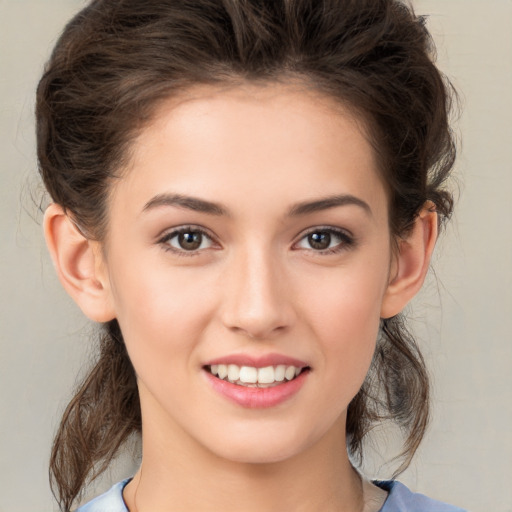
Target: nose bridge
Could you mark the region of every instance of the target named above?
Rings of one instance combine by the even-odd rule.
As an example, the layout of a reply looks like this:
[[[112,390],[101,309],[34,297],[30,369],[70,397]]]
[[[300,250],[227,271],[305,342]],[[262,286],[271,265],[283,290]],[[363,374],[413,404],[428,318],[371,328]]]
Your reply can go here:
[[[286,295],[286,276],[279,257],[269,249],[259,245],[241,249],[233,256],[234,260],[228,271],[229,275],[225,280],[223,319],[225,325],[230,329],[243,332],[251,338],[267,338],[289,326],[292,319],[291,306]]]

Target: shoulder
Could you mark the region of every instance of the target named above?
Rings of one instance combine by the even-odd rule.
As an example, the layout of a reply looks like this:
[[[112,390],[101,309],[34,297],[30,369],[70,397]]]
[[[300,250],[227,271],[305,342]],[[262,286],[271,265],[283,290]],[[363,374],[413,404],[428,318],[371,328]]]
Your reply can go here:
[[[389,493],[388,497],[380,512],[465,512],[464,510],[432,499],[420,494],[411,492],[406,486],[396,481],[381,481],[374,483]]]
[[[76,512],[129,512],[124,502],[122,493],[124,488],[130,480],[129,478],[114,485],[110,490],[77,509]]]

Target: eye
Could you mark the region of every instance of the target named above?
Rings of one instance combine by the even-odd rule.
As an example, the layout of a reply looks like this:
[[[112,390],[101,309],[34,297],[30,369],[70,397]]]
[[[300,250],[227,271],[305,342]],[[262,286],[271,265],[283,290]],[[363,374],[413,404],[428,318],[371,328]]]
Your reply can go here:
[[[354,239],[349,235],[343,231],[332,228],[316,228],[308,233],[300,239],[296,246],[301,249],[311,250],[322,253],[323,252],[330,253],[337,252],[354,245]]]
[[[193,253],[205,249],[211,248],[213,244],[212,238],[206,234],[203,230],[191,227],[183,227],[167,233],[159,241],[159,243],[164,244],[166,250],[182,253]]]

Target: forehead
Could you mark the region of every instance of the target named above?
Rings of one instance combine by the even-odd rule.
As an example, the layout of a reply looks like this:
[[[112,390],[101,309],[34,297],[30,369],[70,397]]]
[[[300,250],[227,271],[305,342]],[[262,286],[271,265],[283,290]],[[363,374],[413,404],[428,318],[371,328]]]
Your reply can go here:
[[[312,148],[323,140],[327,143],[340,136],[356,135],[357,139],[367,145],[368,139],[365,120],[351,108],[340,101],[319,92],[299,82],[283,83],[266,82],[256,83],[247,82],[239,84],[211,85],[197,85],[189,88],[158,105],[152,118],[135,142],[135,155],[140,154],[148,144],[168,135],[172,132],[184,140],[185,136],[191,135],[197,139],[202,136],[209,141],[220,140],[223,135],[228,135],[233,142],[241,143],[244,135],[251,135],[255,143],[262,143],[261,133],[282,129],[283,138],[275,138],[276,143],[283,143],[285,133],[293,133],[297,140],[308,140],[309,144],[302,149]]]
[[[374,152],[366,134],[363,121],[339,102],[299,85],[281,84],[223,86],[197,86],[159,105],[152,120],[142,131],[133,144],[131,164],[123,178],[115,187],[114,196],[130,197],[142,208],[148,198],[165,192],[214,197],[219,200],[234,201],[242,195],[257,209],[258,197],[279,199],[283,202],[296,202],[308,196],[326,195],[329,191],[365,195],[365,201],[383,192]]]

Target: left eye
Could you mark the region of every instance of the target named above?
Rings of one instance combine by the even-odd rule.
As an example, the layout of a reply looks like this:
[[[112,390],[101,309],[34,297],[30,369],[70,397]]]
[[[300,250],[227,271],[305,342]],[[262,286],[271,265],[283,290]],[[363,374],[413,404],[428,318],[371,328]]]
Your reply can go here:
[[[344,233],[326,229],[318,229],[320,230],[313,231],[309,233],[301,239],[297,245],[299,248],[320,251],[324,251],[339,248],[343,245],[351,245],[351,239]]]
[[[212,247],[212,239],[205,233],[196,229],[187,228],[169,233],[160,241],[168,245],[173,249],[179,251],[192,252]]]

